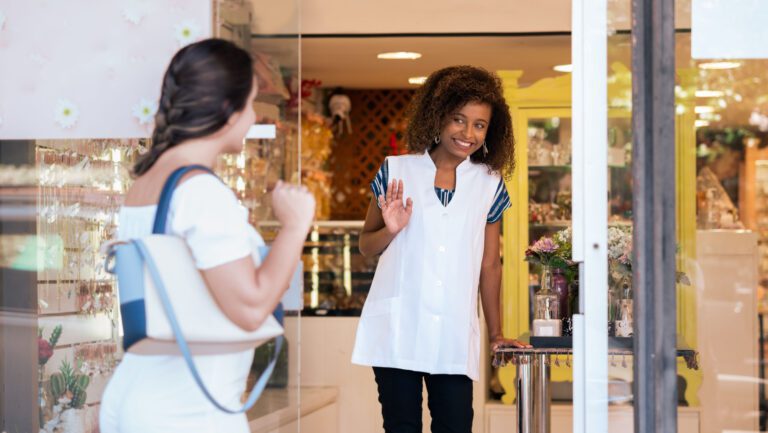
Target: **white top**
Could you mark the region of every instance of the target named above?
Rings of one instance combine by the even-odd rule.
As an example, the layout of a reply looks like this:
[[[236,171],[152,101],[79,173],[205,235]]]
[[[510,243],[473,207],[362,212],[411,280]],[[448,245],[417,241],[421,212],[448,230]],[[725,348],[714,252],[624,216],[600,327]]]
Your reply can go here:
[[[479,379],[480,336],[477,301],[486,226],[500,177],[489,172],[487,166],[466,160],[456,168],[456,191],[449,204],[445,207],[433,190],[436,168],[428,153],[420,155],[407,155],[387,158],[391,179],[403,179],[405,198],[413,198],[413,212],[407,226],[393,239],[380,258],[358,327],[352,362],[363,365],[396,368],[435,374],[463,374],[474,380]]]
[[[174,192],[170,205],[168,216],[167,233],[183,237],[189,246],[199,269],[209,269],[251,255],[251,245],[254,241],[263,245],[263,239],[249,223],[247,210],[241,206],[232,190],[214,176],[207,174],[202,174],[190,178],[178,186]],[[151,233],[156,211],[156,205],[130,207],[122,207],[119,214],[118,239],[124,239],[142,237]]]
[[[248,432],[245,415],[228,415],[217,410],[204,396],[193,379],[182,357],[165,355],[153,356],[126,353],[111,379],[103,397],[101,411],[101,430],[106,433],[117,432],[135,432]],[[246,209],[241,206],[233,192],[217,178],[207,173],[192,177],[177,187],[172,198],[169,211],[167,232],[186,238],[199,269],[207,269],[251,255],[253,244],[263,245],[263,240],[249,223]],[[253,356],[252,349],[240,353],[200,356],[193,357],[203,380],[218,401],[232,408],[241,406],[240,397],[244,391]],[[143,237],[151,233],[154,221],[156,205],[121,208],[119,215],[118,239]]]

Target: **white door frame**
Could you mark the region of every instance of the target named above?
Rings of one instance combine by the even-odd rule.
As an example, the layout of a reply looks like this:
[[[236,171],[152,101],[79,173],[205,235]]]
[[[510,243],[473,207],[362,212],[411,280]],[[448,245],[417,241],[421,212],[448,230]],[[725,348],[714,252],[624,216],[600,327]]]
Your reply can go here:
[[[572,5],[572,93],[573,115],[572,124],[573,228],[573,259],[579,263],[580,278],[579,311],[573,318],[574,381],[573,386],[573,402],[574,408],[573,433],[608,433],[608,414],[607,263],[607,89],[607,0],[573,0]]]

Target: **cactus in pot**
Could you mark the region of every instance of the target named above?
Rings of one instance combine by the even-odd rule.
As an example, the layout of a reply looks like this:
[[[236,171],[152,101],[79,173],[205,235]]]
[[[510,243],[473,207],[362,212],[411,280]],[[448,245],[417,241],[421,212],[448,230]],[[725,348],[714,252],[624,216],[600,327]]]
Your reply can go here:
[[[68,361],[63,360],[58,373],[51,374],[49,388],[54,400],[62,404],[64,409],[70,408],[79,409],[83,407],[87,399],[87,395],[86,390],[89,384],[90,379],[87,375],[76,373]]]

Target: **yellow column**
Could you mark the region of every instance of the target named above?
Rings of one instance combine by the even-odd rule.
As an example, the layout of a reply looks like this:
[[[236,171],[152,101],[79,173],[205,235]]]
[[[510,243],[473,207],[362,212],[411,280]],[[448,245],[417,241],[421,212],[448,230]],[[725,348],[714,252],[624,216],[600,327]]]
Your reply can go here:
[[[502,295],[503,332],[506,337],[517,338],[528,331],[528,268],[524,258],[524,246],[528,244],[528,184],[527,161],[527,122],[518,108],[510,104],[516,146],[515,151],[515,169],[511,177],[505,181],[511,200],[511,207],[503,216],[504,239],[503,244]],[[516,369],[513,365],[499,369],[499,379],[506,392],[502,399],[504,403],[511,404],[515,397],[515,381]],[[505,97],[509,104],[515,98],[521,71],[504,71],[499,73],[504,86]]]
[[[676,226],[678,247],[677,262],[677,269],[691,275],[692,270],[687,270],[687,264],[696,260],[696,172],[695,95],[697,73],[695,69],[678,70],[679,85],[677,92],[676,139]],[[684,343],[695,350],[697,343],[696,295],[694,286],[677,284],[677,332],[680,339],[678,345]],[[678,362],[678,373],[686,379],[687,385],[685,392],[686,399],[691,406],[699,406],[698,392],[702,379],[700,371],[688,369],[680,358]]]

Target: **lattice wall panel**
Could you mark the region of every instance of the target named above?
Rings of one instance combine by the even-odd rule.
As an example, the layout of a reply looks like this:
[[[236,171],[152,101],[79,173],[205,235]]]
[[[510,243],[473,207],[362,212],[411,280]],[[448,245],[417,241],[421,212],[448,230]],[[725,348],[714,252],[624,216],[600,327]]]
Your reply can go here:
[[[364,220],[371,196],[369,185],[386,156],[390,155],[395,151],[390,143],[394,133],[397,147],[401,153],[405,150],[404,133],[406,124],[405,111],[414,93],[412,90],[359,90],[346,92],[352,103],[351,121],[352,132],[337,136],[332,154],[329,161],[333,172],[332,199],[331,213],[334,220]]]

